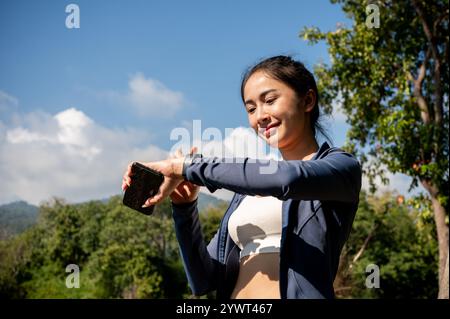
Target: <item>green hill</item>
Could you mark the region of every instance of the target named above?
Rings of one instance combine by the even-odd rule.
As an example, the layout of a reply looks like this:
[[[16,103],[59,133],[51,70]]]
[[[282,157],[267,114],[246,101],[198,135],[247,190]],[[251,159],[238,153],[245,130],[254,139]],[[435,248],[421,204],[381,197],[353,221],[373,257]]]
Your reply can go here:
[[[21,233],[36,223],[38,214],[39,208],[24,201],[17,201],[8,204],[0,205],[0,240],[9,238],[14,235]],[[226,203],[227,202],[210,195],[202,193],[199,193],[199,199],[198,203],[199,211],[202,212],[211,207],[217,207]],[[102,202],[108,202],[110,198],[102,200]]]
[[[5,239],[22,232],[28,228],[36,223],[39,208],[37,206],[31,205],[24,201],[17,201],[8,204],[0,205],[0,239]]]
[[[224,204],[229,202],[228,201],[222,200],[210,195],[199,192],[198,204],[198,208],[200,212],[206,210],[209,206],[218,207],[222,205],[226,205]]]

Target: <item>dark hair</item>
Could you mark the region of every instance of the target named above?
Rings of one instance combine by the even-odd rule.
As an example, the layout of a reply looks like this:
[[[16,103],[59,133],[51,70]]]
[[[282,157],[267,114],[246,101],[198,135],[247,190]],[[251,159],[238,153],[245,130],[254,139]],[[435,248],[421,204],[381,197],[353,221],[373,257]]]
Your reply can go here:
[[[247,70],[242,78],[241,89],[241,97],[243,102],[245,103],[244,96],[244,88],[251,75],[258,71],[262,71],[266,73],[271,77],[284,83],[294,90],[299,97],[303,97],[311,88],[313,90],[316,96],[316,101],[310,117],[311,129],[315,138],[317,131],[332,144],[331,139],[325,129],[319,122],[320,113],[319,108],[319,96],[317,86],[314,77],[311,72],[306,69],[303,63],[293,60],[292,57],[279,55],[263,60]]]

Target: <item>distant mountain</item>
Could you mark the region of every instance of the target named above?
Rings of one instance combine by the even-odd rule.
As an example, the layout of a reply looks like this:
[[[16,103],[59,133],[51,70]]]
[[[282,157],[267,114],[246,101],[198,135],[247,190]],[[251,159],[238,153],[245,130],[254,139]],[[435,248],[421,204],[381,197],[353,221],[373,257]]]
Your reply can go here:
[[[39,209],[39,207],[29,204],[24,201],[17,201],[8,204],[0,205],[0,240],[9,238],[24,231],[36,223]],[[224,205],[228,202],[207,194],[199,193],[198,208],[200,213],[210,206],[216,207],[220,205]],[[109,198],[107,199],[100,200],[105,203],[108,202]]]
[[[209,206],[218,206],[222,204],[228,203],[228,201],[222,200],[210,195],[201,192],[199,193],[198,204],[198,209],[199,211],[203,211],[205,209]]]
[[[22,232],[36,223],[39,209],[37,206],[31,205],[24,201],[18,201],[7,204],[0,205],[0,239],[5,239]]]

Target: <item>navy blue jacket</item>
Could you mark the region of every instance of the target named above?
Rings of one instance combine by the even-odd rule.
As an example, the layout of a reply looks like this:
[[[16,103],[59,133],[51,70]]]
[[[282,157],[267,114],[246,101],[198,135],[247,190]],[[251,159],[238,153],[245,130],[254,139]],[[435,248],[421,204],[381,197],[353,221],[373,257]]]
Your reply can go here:
[[[343,246],[348,237],[358,206],[361,183],[361,168],[359,163],[352,155],[324,142],[310,161],[288,160],[284,161],[245,159],[231,163],[215,157],[203,158],[191,163],[183,168],[185,179],[195,184],[205,186],[212,192],[223,187],[235,193],[222,219],[220,227],[208,245],[204,241],[198,216],[197,201],[185,204],[172,204],[172,209],[176,233],[184,266],[190,287],[194,295],[202,295],[217,289],[217,299],[229,299],[236,283],[239,271],[239,248],[228,234],[228,219],[246,195],[272,196],[282,200],[282,230],[280,256],[280,298],[334,298],[333,282],[339,265],[339,257]],[[277,166],[277,173],[269,175],[261,174],[260,167],[267,167],[268,163]]]

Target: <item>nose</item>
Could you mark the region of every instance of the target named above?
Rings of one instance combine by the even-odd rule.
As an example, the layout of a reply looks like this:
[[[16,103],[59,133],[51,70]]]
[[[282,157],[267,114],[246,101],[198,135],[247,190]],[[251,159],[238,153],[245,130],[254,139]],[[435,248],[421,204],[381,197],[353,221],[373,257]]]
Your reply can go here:
[[[265,111],[263,107],[259,107],[261,108],[257,108],[257,115],[256,113],[257,121],[259,126],[264,126],[268,123],[270,122],[270,115],[266,112]]]

